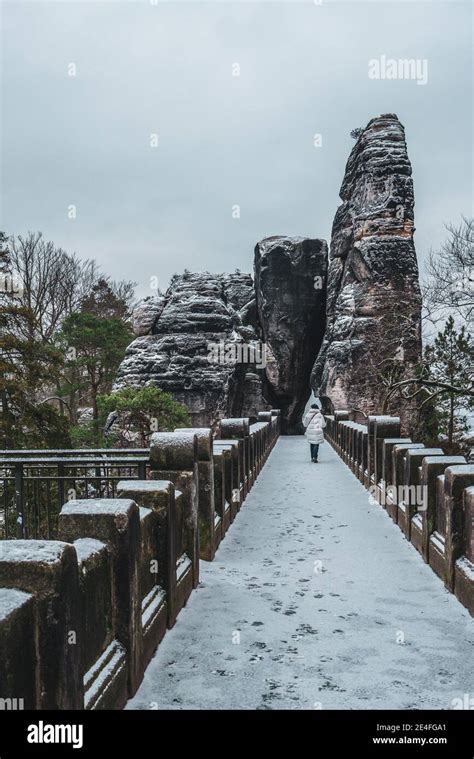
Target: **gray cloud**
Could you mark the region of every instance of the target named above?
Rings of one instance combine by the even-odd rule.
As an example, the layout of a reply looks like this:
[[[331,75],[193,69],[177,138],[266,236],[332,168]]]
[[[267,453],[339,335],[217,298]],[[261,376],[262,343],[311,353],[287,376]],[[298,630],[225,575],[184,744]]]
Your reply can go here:
[[[3,2],[2,226],[11,234],[40,228],[48,238],[83,257],[94,257],[112,276],[136,279],[146,295],[150,276],[157,275],[164,286],[174,270],[252,270],[254,242],[271,233],[329,238],[345,164],[353,142],[348,132],[383,112],[396,112],[404,124],[414,172],[416,200],[416,245],[420,259],[444,238],[443,223],[472,212],[472,152],[471,3],[359,2],[344,3],[196,2],[24,2]],[[429,77],[425,87],[413,81],[375,81],[368,78],[368,60],[380,56],[428,59]],[[77,205],[77,219],[67,219],[67,206]],[[159,133],[159,148],[149,146],[150,133]],[[241,219],[232,219],[232,205],[241,205]],[[313,147],[313,134],[322,134],[322,148]],[[68,63],[76,63],[77,77],[68,76]],[[240,64],[240,77],[232,77],[232,63]]]

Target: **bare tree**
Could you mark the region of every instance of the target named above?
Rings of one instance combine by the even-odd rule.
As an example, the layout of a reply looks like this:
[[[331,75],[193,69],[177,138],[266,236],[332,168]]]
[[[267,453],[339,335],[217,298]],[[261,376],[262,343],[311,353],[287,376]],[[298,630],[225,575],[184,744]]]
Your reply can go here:
[[[99,279],[99,270],[95,261],[87,259],[81,261],[75,254],[69,255],[69,253],[62,263],[63,267],[64,307],[65,305],[63,317],[67,316],[78,310],[83,299],[87,296]]]
[[[123,312],[125,320],[129,316],[133,303],[135,283],[126,281],[114,281],[102,275],[99,268],[93,260],[81,260],[74,254],[70,254],[50,241],[45,241],[41,232],[30,232],[25,236],[12,236],[9,240],[9,267],[22,286],[22,292],[18,299],[17,318],[12,319],[11,327],[15,334],[30,345],[43,345],[44,349],[66,354],[68,349],[58,337],[64,320],[73,313],[81,311],[84,303],[98,287],[100,283],[105,283],[110,291],[123,303]],[[50,386],[44,384],[38,388],[33,373],[30,384],[35,390],[36,400],[42,402],[53,401],[58,403],[61,414],[67,410],[72,422],[76,422],[78,405],[82,401],[77,391],[81,379],[77,368],[66,364],[58,377],[52,377]]]
[[[10,244],[10,256],[11,266],[23,285],[23,292],[21,298],[22,304],[27,310],[28,318],[21,321],[18,326],[24,337],[50,343],[64,318],[78,308],[80,302],[97,280],[98,274],[96,265],[92,260],[81,261],[74,255],[70,255],[50,241],[45,241],[41,233],[30,232],[25,236],[12,237]]]
[[[426,266],[426,279],[423,289],[423,296],[425,311],[425,318],[432,323],[436,324],[450,315],[456,316],[469,327],[472,327],[474,316],[474,218],[467,218],[463,216],[462,221],[457,227],[451,224],[447,225],[448,238],[438,251],[431,251]]]
[[[403,380],[412,380],[416,375],[416,369],[421,353],[421,340],[419,318],[419,301],[415,300],[408,294],[401,293],[385,303],[385,309],[379,320],[370,320],[363,335],[357,335],[358,353],[353,363],[351,378],[354,386],[360,389],[360,398],[356,403],[358,412],[366,415],[372,413],[393,413],[401,416],[404,424],[410,415],[411,404],[405,403],[400,406],[400,393],[395,397],[395,390]],[[351,342],[354,347],[356,336],[350,335]]]
[[[117,299],[121,300],[125,304],[127,311],[127,317],[131,316],[133,309],[136,304],[135,290],[136,282],[124,280],[117,281],[106,278],[106,281]]]

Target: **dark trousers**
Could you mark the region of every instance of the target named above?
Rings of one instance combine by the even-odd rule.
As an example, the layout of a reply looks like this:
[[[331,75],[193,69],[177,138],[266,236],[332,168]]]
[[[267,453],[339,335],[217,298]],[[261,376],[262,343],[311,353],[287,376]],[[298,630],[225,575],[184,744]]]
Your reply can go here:
[[[317,460],[318,456],[319,446],[319,444],[310,443],[311,459],[312,461],[313,459]]]

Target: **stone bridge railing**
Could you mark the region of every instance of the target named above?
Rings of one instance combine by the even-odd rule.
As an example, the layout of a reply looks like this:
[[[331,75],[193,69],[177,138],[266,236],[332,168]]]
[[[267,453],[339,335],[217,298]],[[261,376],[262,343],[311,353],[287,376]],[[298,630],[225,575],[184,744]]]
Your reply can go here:
[[[366,426],[351,421],[347,411],[336,411],[333,416],[326,416],[326,437],[342,459],[371,494],[371,502],[384,508],[403,533],[456,597],[474,616],[474,465],[467,463],[463,456],[445,455],[443,448],[429,448],[406,437],[400,437],[400,418],[385,416],[369,416]]]
[[[122,708],[139,686],[146,667],[167,629],[171,628],[193,589],[198,585],[200,559],[211,560],[254,483],[280,433],[279,411],[261,412],[257,423],[249,424],[249,419],[224,419],[214,437],[210,429],[188,429],[152,435],[148,479],[124,480],[117,485],[117,498],[76,500],[65,503],[59,516],[59,540],[0,540],[0,708],[51,709],[91,709]]]

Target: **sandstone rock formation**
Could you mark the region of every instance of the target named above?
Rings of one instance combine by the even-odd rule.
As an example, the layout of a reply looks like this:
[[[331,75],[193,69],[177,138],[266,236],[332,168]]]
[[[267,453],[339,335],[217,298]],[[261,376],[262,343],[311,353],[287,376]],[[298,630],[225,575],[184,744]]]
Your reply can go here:
[[[163,295],[157,294],[158,295],[146,297],[135,306],[132,319],[132,326],[133,332],[137,337],[149,334],[151,333],[154,325],[164,307],[165,300]]]
[[[334,220],[328,265],[326,244],[323,240],[275,236],[259,241],[255,250],[255,283],[249,274],[190,274],[176,275],[165,295],[143,300],[134,314],[135,341],[129,346],[114,386],[156,384],[187,405],[194,425],[205,427],[221,416],[254,416],[261,408],[280,407],[284,432],[301,432],[301,418],[311,384],[327,411],[337,408],[361,409],[364,413],[389,412],[405,415],[399,400],[383,405],[392,379],[411,376],[421,353],[421,299],[414,242],[413,184],[403,128],[396,115],[388,114],[372,119],[360,134],[349,158],[340,193],[342,201]],[[228,354],[228,346],[244,348],[244,353]],[[266,346],[266,356],[257,356],[262,344]],[[220,357],[216,358],[215,347],[220,345]]]
[[[232,274],[186,273],[174,277],[165,295],[145,299],[138,304],[133,317],[134,330],[137,337],[128,348],[116,378],[115,387],[154,385],[172,393],[176,399],[187,405],[194,426],[207,426],[223,416],[246,416],[256,418],[258,411],[276,406],[282,410],[282,429],[289,432],[300,432],[301,416],[310,391],[310,372],[324,334],[327,246],[324,241],[301,238],[273,237],[261,241],[255,249],[255,284],[250,274]]]
[[[380,412],[386,392],[382,376],[388,373],[409,376],[421,353],[421,302],[416,255],[413,239],[414,225],[414,200],[411,164],[408,157],[403,126],[394,114],[386,114],[371,120],[358,138],[348,160],[340,194],[342,203],[337,210],[332,231],[328,279],[326,336],[312,373],[312,384],[315,394],[322,397],[325,408],[360,408],[367,413]],[[394,410],[403,412],[399,405]]]
[[[268,348],[271,359],[267,366],[264,384],[264,394],[273,406],[281,409],[283,431],[292,433],[302,432],[301,419],[303,411],[310,394],[310,376],[312,367],[323,340],[325,325],[327,260],[327,245],[325,240],[275,236],[263,239],[255,248],[255,286],[258,317],[264,341]]]
[[[254,294],[253,281],[249,274],[229,274],[187,273],[176,276],[160,303],[155,299],[149,303],[152,314],[143,314],[144,303],[139,304],[139,313],[133,318],[141,335],[129,346],[119,370],[114,387],[154,385],[172,393],[177,400],[187,405],[194,426],[206,426],[223,416],[240,416],[248,405],[263,408],[263,398],[250,396],[244,389],[246,374],[261,373],[252,361],[244,360],[252,357],[251,349],[257,345],[259,336],[252,321]],[[259,392],[260,384],[250,383],[254,393]],[[142,334],[143,327],[148,323],[148,334]]]

